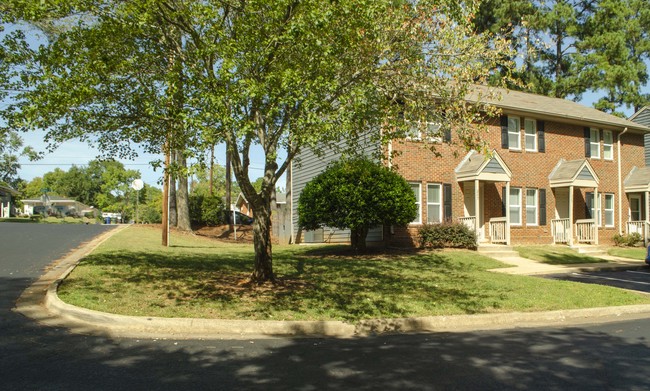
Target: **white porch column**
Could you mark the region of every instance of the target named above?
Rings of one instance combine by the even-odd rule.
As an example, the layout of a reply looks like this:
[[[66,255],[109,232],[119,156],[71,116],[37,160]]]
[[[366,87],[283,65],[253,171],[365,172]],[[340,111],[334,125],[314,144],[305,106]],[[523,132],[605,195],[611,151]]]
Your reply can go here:
[[[650,232],[648,232],[648,224],[650,224],[650,191],[646,191],[645,194],[645,224],[643,227],[643,246],[648,247]]]
[[[594,187],[594,203],[595,231],[594,235],[595,245],[598,245],[599,222],[600,219],[601,221],[600,208],[599,206],[600,202],[598,190],[598,187]]]
[[[569,236],[569,246],[573,246],[573,232],[574,228],[573,223],[573,206],[574,190],[574,186],[570,185],[572,186],[569,186]]]
[[[506,182],[506,190],[504,195],[505,199],[506,231],[506,244],[509,246],[511,243],[510,221],[510,207],[509,202],[510,186],[510,182]]]
[[[475,232],[477,239],[478,242],[480,238],[479,233],[479,218],[480,196],[479,191],[480,193],[479,184],[479,180],[475,178],[474,183],[474,193],[475,191],[474,203],[475,209],[474,207],[475,215]]]

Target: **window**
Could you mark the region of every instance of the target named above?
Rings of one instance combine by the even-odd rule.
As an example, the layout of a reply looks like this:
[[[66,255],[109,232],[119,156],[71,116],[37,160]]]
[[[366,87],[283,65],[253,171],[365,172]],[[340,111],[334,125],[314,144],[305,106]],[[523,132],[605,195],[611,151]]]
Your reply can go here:
[[[537,151],[537,137],[536,120],[526,118],[524,126],[525,128],[525,147],[526,151]]]
[[[419,183],[410,183],[410,186],[415,196],[417,208],[417,214],[416,218],[411,222],[417,224],[421,223],[421,190],[421,184]]]
[[[442,201],[441,184],[429,184],[427,187],[427,223],[438,223],[442,222]]]
[[[603,158],[607,160],[613,160],[613,133],[612,131],[604,130],[603,133]]]
[[[436,123],[426,122],[426,128],[425,135],[430,142],[437,142],[439,143],[443,141],[443,136],[441,133],[441,125]],[[408,130],[406,136],[406,140],[416,140],[414,141],[422,140],[422,125],[419,121],[417,122],[411,122]]]
[[[510,188],[509,201],[510,224],[515,225],[521,225],[522,221],[521,210],[522,206],[521,201],[521,188]]]
[[[590,154],[591,158],[600,158],[600,134],[599,129],[590,128]]]
[[[614,227],[614,194],[605,194],[605,206],[603,211],[605,218],[605,226],[608,227]]]
[[[538,222],[537,218],[538,214],[538,193],[537,189],[526,189],[526,225],[538,225]]]
[[[520,117],[514,117],[508,116],[508,145],[510,149],[519,150],[521,149],[520,142]]]

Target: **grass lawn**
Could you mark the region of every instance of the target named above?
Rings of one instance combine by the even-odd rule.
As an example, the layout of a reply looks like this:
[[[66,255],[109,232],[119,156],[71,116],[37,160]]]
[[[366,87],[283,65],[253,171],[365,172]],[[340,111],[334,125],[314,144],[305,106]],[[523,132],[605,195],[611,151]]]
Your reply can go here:
[[[644,260],[646,256],[646,248],[642,247],[613,247],[608,250],[609,255],[641,260]]]
[[[553,246],[547,245],[545,246],[516,246],[515,249],[521,257],[530,259],[544,263],[555,265],[594,263],[605,263],[608,261],[599,258],[577,253],[576,251],[564,246]]]
[[[160,231],[153,228],[131,226],[116,234],[85,259],[62,284],[59,295],[65,302],[96,310],[128,315],[241,319],[336,320],[354,321],[358,319],[568,309],[617,305],[650,303],[650,298],[613,288],[523,276],[515,276],[485,271],[504,264],[470,251],[442,251],[410,252],[393,250],[389,253],[353,256],[342,246],[274,246],[274,268],[284,284],[277,286],[251,286],[245,283],[252,269],[253,245],[225,243],[190,235],[172,234],[170,248],[160,247]]]

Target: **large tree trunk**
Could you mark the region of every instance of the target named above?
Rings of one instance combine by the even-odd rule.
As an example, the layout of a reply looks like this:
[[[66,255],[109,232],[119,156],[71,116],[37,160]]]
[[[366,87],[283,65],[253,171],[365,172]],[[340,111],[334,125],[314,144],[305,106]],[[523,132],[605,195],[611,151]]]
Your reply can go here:
[[[178,188],[176,194],[177,204],[176,202],[177,214],[177,228],[186,231],[191,231],[189,204],[188,181],[187,174],[184,173],[178,176]],[[182,152],[177,152],[177,163],[179,167],[186,168],[187,164],[185,156]]]
[[[254,270],[251,276],[251,281],[257,283],[262,283],[266,281],[275,282],[275,277],[273,272],[272,261],[271,221],[270,201],[264,205],[255,205],[253,211],[254,219],[253,228],[253,232],[255,255],[255,265]]]
[[[368,231],[368,227],[363,226],[365,227],[353,229],[351,231],[351,245],[352,249],[356,252],[364,252],[366,249],[366,239]]]

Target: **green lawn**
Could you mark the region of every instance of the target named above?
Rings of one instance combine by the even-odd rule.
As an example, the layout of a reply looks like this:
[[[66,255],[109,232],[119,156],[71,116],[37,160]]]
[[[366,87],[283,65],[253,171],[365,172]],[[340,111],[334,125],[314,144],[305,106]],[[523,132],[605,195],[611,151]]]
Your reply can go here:
[[[613,247],[608,250],[608,252],[610,255],[628,258],[641,260],[645,259],[647,250],[643,247]]]
[[[544,263],[555,265],[577,264],[590,263],[606,263],[607,261],[602,259],[582,254],[580,254],[568,247],[560,246],[544,245],[546,246],[516,246],[515,249],[521,257],[530,259]]]
[[[160,232],[152,228],[131,226],[118,233],[83,260],[61,287],[59,294],[65,302],[96,310],[129,315],[246,319],[324,320],[333,319],[352,321],[368,318],[487,313],[515,311],[537,311],[645,303],[650,304],[650,298],[613,288],[523,276],[515,276],[485,271],[504,264],[470,251],[407,252],[394,250],[389,253],[354,256],[344,247],[328,246],[274,246],[274,268],[283,281],[279,286],[251,286],[246,283],[252,268],[252,245],[223,243],[199,237],[172,235],[170,248],[160,247]]]

